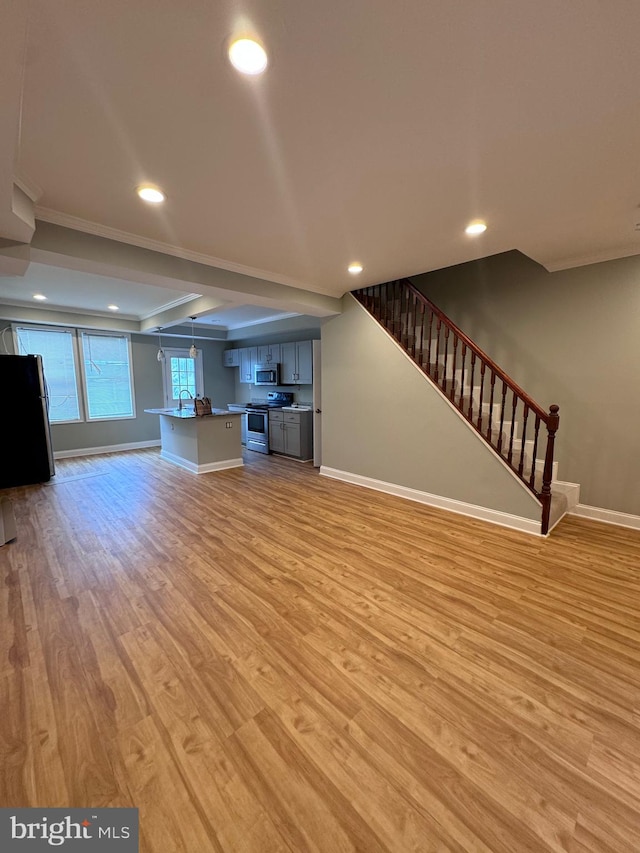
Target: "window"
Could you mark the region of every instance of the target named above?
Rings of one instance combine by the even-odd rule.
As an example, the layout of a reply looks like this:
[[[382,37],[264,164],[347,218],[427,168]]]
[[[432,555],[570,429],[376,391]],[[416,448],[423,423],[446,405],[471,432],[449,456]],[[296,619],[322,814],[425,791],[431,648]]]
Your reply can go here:
[[[110,418],[130,418],[135,416],[133,399],[130,351],[130,340],[128,336],[106,333],[81,331],[83,363],[84,386],[86,398],[87,420],[94,420]]]
[[[126,334],[79,331],[69,328],[14,326],[16,350],[19,354],[41,354],[49,397],[49,416],[52,423],[72,422],[135,417],[130,338]]]
[[[51,422],[70,422],[82,420],[78,390],[78,377],[75,332],[71,329],[53,328],[15,327],[17,354],[41,354],[49,398],[49,417]]]
[[[195,361],[189,358],[175,357],[170,357],[170,365],[172,389],[172,397],[178,398],[181,390],[187,391],[193,396],[195,396],[196,390],[196,378]]]
[[[202,364],[202,353],[199,349],[196,359],[189,358],[188,349],[164,348],[165,358],[163,365],[163,373],[165,397],[165,406],[177,406],[181,395],[184,402],[195,396],[203,396],[204,390]]]

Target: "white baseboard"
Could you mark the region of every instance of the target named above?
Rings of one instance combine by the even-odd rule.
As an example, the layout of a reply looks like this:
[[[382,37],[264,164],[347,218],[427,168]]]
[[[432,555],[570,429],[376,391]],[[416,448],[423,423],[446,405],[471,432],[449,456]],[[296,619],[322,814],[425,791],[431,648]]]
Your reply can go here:
[[[625,513],[587,505],[578,504],[568,513],[570,514],[609,524],[640,530],[640,516]]]
[[[54,459],[60,459],[101,454],[119,452],[160,446],[160,439],[139,442],[125,443],[116,445],[95,447],[80,448],[72,450],[58,451],[54,451]]]
[[[320,466],[320,474],[324,476],[386,493],[459,514],[496,524],[530,534],[541,535],[541,521],[529,519],[444,497],[403,486],[378,480],[360,475],[335,469],[325,466]]]
[[[224,460],[217,462],[208,463],[203,465],[199,465],[183,458],[170,453],[166,451],[161,451],[161,458],[186,470],[192,473],[201,474],[243,466],[243,459],[241,458]]]

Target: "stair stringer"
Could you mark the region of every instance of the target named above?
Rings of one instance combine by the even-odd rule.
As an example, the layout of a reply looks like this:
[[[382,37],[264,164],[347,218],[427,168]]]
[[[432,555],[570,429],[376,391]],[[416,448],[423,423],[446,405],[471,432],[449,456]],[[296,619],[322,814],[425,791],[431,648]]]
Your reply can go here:
[[[365,485],[529,532],[540,533],[541,503],[481,437],[396,341],[350,293],[343,298],[343,312],[323,325],[323,463],[321,474]]]

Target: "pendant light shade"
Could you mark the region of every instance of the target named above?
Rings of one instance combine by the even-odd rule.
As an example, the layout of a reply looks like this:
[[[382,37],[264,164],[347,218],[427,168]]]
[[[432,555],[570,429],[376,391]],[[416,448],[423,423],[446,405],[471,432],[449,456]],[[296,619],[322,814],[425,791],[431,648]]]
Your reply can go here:
[[[189,350],[189,357],[193,359],[197,359],[197,349],[195,345],[194,328],[194,323],[195,317],[191,317],[192,327],[192,344]]]
[[[162,330],[160,326],[157,330],[158,332],[158,336],[159,348],[157,352],[157,358],[158,362],[164,361],[165,357],[164,350],[163,352],[160,332]]]

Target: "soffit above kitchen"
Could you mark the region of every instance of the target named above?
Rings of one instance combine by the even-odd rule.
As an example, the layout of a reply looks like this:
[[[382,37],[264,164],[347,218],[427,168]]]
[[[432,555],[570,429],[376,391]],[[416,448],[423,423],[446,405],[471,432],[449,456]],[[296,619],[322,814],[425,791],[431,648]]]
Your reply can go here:
[[[19,3],[11,4],[4,27],[12,48],[4,52],[8,85],[1,102],[8,120],[1,150],[0,201],[5,219],[31,187],[39,220],[102,235],[268,282],[335,297],[356,286],[423,272],[516,248],[550,269],[639,253],[637,155],[640,133],[638,101],[640,5],[621,1],[566,4],[545,0],[530,5],[499,0],[441,3],[410,0],[397,5],[381,0],[312,3],[255,1],[244,10],[235,3],[69,0],[59,3],[32,0],[28,15]],[[242,78],[226,60],[228,41],[239,31],[255,33],[270,58],[264,75]],[[152,208],[135,197],[135,187],[149,181],[166,192],[165,204]],[[489,224],[486,232],[475,239],[464,234],[465,225],[478,216]],[[355,259],[365,267],[357,282],[346,270]]]

